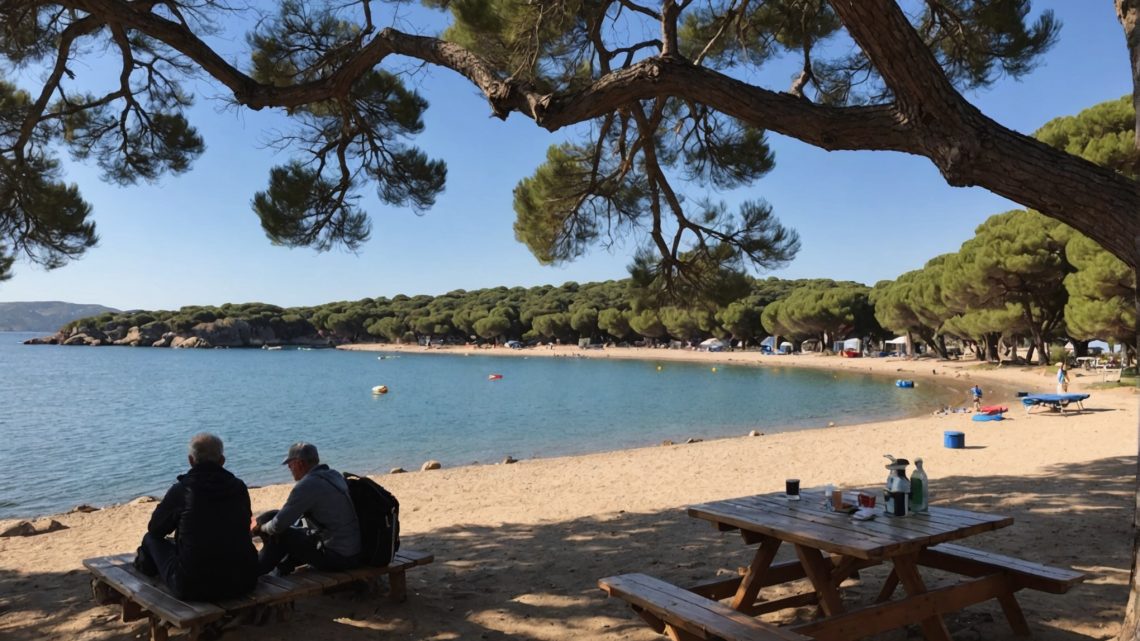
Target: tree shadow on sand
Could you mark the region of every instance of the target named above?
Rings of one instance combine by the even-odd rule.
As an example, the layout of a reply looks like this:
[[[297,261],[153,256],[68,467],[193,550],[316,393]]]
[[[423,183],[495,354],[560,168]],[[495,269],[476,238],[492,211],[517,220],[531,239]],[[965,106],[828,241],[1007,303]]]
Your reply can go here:
[[[748,562],[754,550],[737,533],[717,533],[707,523],[686,517],[683,504],[671,509],[650,513],[623,513],[532,525],[460,525],[404,537],[404,548],[433,551],[437,562],[408,573],[409,600],[401,605],[349,592],[300,600],[290,621],[228,631],[224,638],[258,640],[307,638],[348,640],[388,638],[419,639],[660,639],[618,600],[608,600],[595,584],[602,576],[641,571],[682,585],[733,573]],[[1014,515],[1014,526],[969,539],[966,544],[1053,565],[1075,567],[1093,576],[1066,596],[1023,591],[1017,594],[1037,640],[1068,641],[1114,636],[1127,601],[1135,459],[1127,457],[1051,467],[1045,476],[1026,478],[1001,476],[932,478],[935,504]],[[87,574],[77,571],[65,573],[0,573],[0,636],[13,641],[48,638],[133,639],[146,630],[142,623],[119,623],[114,608],[97,606],[90,599]],[[996,603],[985,603],[945,617],[953,636],[960,641],[1014,638]],[[875,596],[886,571],[875,567],[845,585],[844,598],[856,604]],[[813,608],[802,608],[771,620],[811,619]],[[914,628],[880,635],[884,639],[922,638]],[[949,578],[930,572],[927,582],[935,586]],[[791,550],[783,549],[781,559],[791,558]]]

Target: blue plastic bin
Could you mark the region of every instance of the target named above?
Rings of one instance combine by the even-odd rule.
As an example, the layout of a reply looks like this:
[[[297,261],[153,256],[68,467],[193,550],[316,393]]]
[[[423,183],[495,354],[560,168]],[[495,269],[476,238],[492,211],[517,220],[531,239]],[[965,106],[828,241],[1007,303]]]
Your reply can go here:
[[[965,447],[965,433],[958,431],[944,431],[944,447],[952,449],[961,449]]]

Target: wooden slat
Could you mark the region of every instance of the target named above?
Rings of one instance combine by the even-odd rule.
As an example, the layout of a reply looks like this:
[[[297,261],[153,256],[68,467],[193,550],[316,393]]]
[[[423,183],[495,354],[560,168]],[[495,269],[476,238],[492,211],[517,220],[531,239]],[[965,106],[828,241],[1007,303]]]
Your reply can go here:
[[[1086,574],[1074,570],[1048,566],[1008,556],[954,544],[942,544],[923,551],[919,557],[919,562],[923,565],[970,576],[978,576],[996,571],[1006,572],[1012,574],[1018,588],[1026,588],[1056,594],[1063,594],[1087,578]]]
[[[688,515],[717,523],[719,529],[736,528],[863,559],[881,559],[901,553],[912,553],[930,545],[962,538],[1011,525],[1014,519],[1006,516],[984,514],[949,508],[932,507],[929,513],[903,517],[889,517],[885,515],[870,521],[855,521],[846,514],[831,512],[811,499],[790,503],[781,495],[770,494],[718,501],[689,507]]]
[[[861,531],[878,533],[892,540],[909,539],[926,536],[937,537],[953,532],[964,532],[969,535],[1011,525],[1013,521],[1012,517],[971,512],[952,508],[931,507],[929,512],[920,514],[912,514],[905,517],[891,517],[882,512],[872,521],[854,521],[845,514],[828,511],[823,505],[816,505],[809,510],[831,521],[847,522],[857,526]],[[763,495],[756,497],[749,497],[765,504],[780,508],[786,506],[786,500],[772,495]],[[850,496],[851,502],[856,501],[856,496]]]
[[[160,618],[179,627],[187,627],[212,621],[222,617],[226,611],[209,603],[185,602],[180,600],[146,581],[131,571],[133,566],[112,566],[98,569],[100,578],[125,594],[125,596]]]
[[[704,639],[722,639],[734,641],[810,641],[807,637],[766,624],[748,615],[734,610],[718,602],[707,599],[682,588],[643,574],[627,574],[601,579],[597,584],[610,595],[621,598],[633,605],[648,611],[668,624]]]
[[[83,565],[97,578],[124,595],[130,605],[138,606],[175,627],[193,629],[221,617],[228,612],[233,612],[259,605],[267,605],[290,601],[299,597],[322,592],[327,589],[354,581],[389,574],[400,575],[409,568],[434,562],[434,556],[426,552],[407,550],[398,552],[391,565],[383,567],[364,567],[342,572],[321,572],[305,568],[286,577],[262,576],[254,590],[249,594],[212,603],[178,600],[158,578],[145,577],[133,567],[134,553],[129,553],[82,560]]]
[[[1008,593],[1011,589],[1009,577],[995,574],[967,581],[884,604],[874,604],[855,609],[838,616],[792,627],[796,631],[812,637],[817,641],[848,641],[899,628],[922,618],[952,612]]]
[[[782,514],[746,505],[736,505],[728,500],[689,507],[688,512],[690,516],[753,531],[794,543],[800,543],[826,548],[831,551],[861,558],[883,558],[890,550],[893,543],[873,534],[863,534],[843,526],[840,522],[820,522],[820,518],[807,512],[796,514]]]

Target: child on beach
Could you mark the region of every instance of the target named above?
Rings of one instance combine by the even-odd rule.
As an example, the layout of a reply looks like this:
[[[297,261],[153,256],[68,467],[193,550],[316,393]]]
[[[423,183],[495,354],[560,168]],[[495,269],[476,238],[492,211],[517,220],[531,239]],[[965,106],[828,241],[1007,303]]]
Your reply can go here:
[[[1063,394],[1068,392],[1069,377],[1063,361],[1059,363],[1057,375],[1057,394]]]
[[[981,403],[983,392],[981,388],[976,384],[969,390],[972,396],[973,402],[973,406],[975,411],[980,411],[981,407]]]

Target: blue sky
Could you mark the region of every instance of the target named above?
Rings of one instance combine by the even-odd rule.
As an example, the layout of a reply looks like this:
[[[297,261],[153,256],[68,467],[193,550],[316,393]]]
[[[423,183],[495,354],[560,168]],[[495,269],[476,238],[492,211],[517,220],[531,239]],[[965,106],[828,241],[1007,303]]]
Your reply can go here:
[[[448,185],[434,207],[423,215],[365,200],[373,221],[372,239],[355,254],[339,250],[324,253],[271,246],[249,206],[253,193],[265,186],[269,168],[287,158],[265,148],[262,131],[280,121],[276,114],[221,109],[209,85],[199,85],[192,120],[204,137],[208,148],[191,172],[152,184],[123,188],[99,182],[97,169],[69,164],[68,180],[76,182],[94,207],[101,243],[82,259],[50,272],[22,261],[13,279],[0,284],[0,301],[61,300],[122,308],[171,309],[183,306],[257,301],[290,306],[400,294],[438,294],[453,290],[621,279],[636,244],[633,239],[611,251],[598,249],[568,266],[542,267],[513,236],[512,188],[541,162],[549,145],[563,140],[514,115],[505,122],[491,118],[485,102],[466,81],[449,71],[432,68],[414,80],[431,105],[425,116],[426,129],[414,143],[448,164]],[[768,176],[732,198],[766,198],[782,222],[800,232],[803,250],[787,268],[759,275],[786,278],[835,278],[872,284],[922,266],[931,257],[956,250],[983,219],[1018,206],[985,190],[948,187],[927,159],[887,152],[826,152],[771,133],[777,166]],[[1034,11],[1051,8],[1063,23],[1061,38],[1035,71],[1018,81],[1007,78],[968,97],[992,118],[1020,132],[1031,133],[1052,118],[1131,93],[1128,55],[1111,0],[1036,0]],[[790,82],[767,85],[784,90]]]

